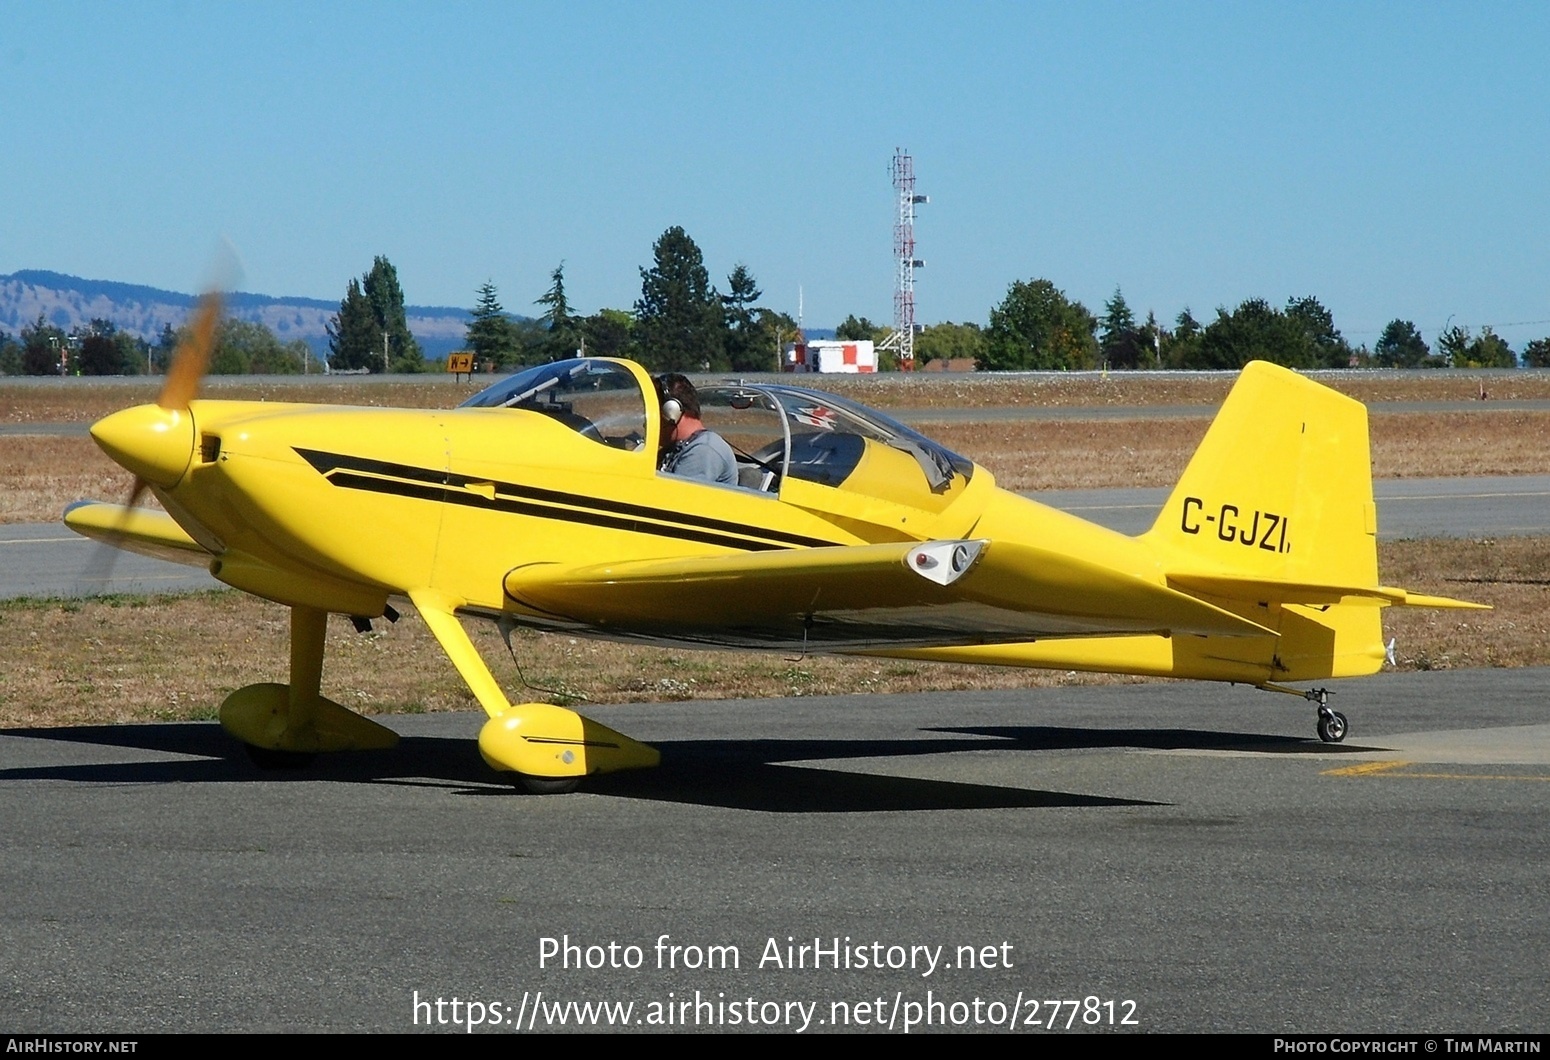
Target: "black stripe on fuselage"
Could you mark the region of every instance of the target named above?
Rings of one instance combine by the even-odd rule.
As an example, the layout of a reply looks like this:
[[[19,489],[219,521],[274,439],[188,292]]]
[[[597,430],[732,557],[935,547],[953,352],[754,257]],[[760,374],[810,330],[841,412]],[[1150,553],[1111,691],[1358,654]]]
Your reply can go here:
[[[615,501],[364,458],[298,448],[294,450],[330,482],[342,487],[580,523],[757,551],[781,549],[795,546],[826,547],[840,543],[772,530],[761,530],[733,522]],[[492,499],[466,489],[470,485],[487,483],[494,487],[497,495]]]

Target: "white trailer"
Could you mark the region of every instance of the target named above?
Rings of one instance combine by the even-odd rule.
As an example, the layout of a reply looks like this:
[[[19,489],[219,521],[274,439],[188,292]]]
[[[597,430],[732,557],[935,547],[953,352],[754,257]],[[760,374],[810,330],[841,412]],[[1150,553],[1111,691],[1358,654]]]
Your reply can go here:
[[[877,359],[874,343],[869,340],[810,340],[805,342],[789,343],[784,347],[782,366],[784,371],[793,372],[850,373],[872,373],[877,371]]]

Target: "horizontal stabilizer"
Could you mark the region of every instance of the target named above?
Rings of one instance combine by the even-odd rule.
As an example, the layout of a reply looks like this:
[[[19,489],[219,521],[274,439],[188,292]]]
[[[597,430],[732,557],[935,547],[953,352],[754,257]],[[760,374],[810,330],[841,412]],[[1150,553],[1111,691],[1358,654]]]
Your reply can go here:
[[[77,533],[138,554],[198,567],[207,567],[212,555],[196,542],[165,512],[100,502],[82,501],[67,507],[64,517],[65,524]]]
[[[1493,605],[1483,604],[1444,597],[1408,592],[1404,590],[1393,590],[1402,594],[1404,598],[1398,602],[1406,606],[1446,609],[1468,609],[1491,610]]]
[[[1421,594],[1394,587],[1336,585],[1211,575],[1175,574],[1169,576],[1169,584],[1184,591],[1222,598],[1268,604],[1295,604],[1313,606],[1326,606],[1366,599],[1378,605],[1465,609],[1491,609],[1485,605],[1444,597]]]

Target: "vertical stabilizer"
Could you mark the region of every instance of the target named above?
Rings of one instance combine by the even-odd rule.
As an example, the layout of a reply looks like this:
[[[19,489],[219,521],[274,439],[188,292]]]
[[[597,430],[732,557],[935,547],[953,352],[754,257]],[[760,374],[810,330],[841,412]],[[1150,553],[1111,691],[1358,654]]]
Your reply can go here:
[[[1366,407],[1359,402],[1283,368],[1264,362],[1253,362],[1246,366],[1146,538],[1171,558],[1170,569],[1194,574],[1274,581],[1359,586],[1377,586],[1376,511],[1373,497]]]
[[[1151,530],[1145,535],[1165,565],[1170,585],[1279,630],[1271,662],[1271,676],[1280,681],[1369,674],[1380,667],[1384,658],[1379,602],[1376,544],[1376,510],[1372,490],[1367,415],[1364,405],[1288,370],[1262,361],[1246,366]]]

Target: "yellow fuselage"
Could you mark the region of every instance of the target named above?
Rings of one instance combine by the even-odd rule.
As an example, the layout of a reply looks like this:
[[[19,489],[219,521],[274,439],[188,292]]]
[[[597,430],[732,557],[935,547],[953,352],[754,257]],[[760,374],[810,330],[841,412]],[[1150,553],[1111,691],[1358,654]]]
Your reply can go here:
[[[656,472],[654,437],[636,452],[599,444],[540,414],[508,409],[409,410],[196,400],[190,410],[198,441],[186,471],[172,487],[156,487],[166,507],[194,538],[217,554],[213,573],[236,587],[282,602],[371,617],[382,613],[388,597],[433,588],[466,612],[552,626],[566,624],[507,597],[502,584],[510,571],[532,565],[616,562],[782,549],[972,537],[1057,548],[1071,559],[1164,585],[1163,559],[1152,546],[1000,489],[983,467],[942,493],[925,489],[909,457],[877,445],[841,488],[790,478],[777,495],[717,487]],[[1271,638],[1211,638],[1210,658],[1162,636],[1067,636],[1030,643],[888,648],[880,644],[870,651],[935,659],[1257,681],[1270,676]]]

